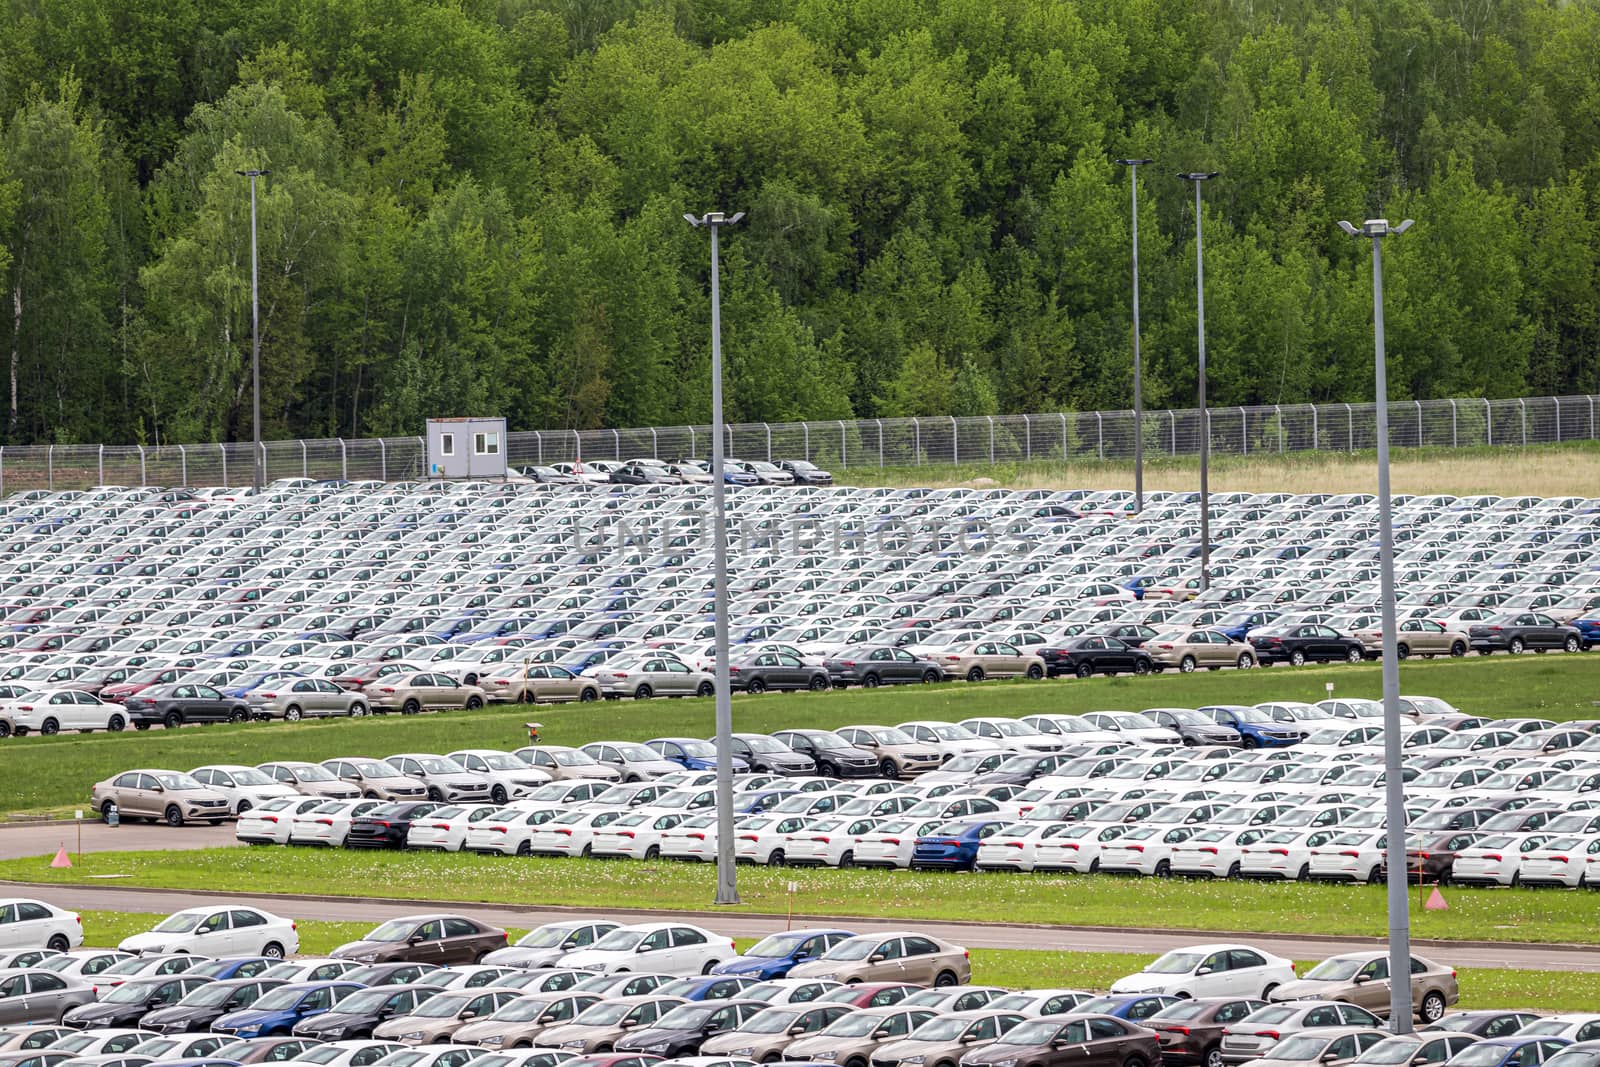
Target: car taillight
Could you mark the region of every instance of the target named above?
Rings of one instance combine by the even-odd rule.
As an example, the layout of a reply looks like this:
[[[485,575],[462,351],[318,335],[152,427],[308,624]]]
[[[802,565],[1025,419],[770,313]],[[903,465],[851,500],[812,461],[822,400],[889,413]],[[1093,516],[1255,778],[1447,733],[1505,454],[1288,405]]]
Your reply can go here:
[[[813,841],[826,844],[830,842],[830,838],[827,836],[819,836],[811,838]]]
[[[1286,856],[1289,854],[1287,849],[1275,848],[1269,850],[1270,854]]]
[[[1171,644],[1165,643],[1159,643],[1156,647],[1163,650],[1171,650],[1175,647]],[[1183,1030],[1184,1034],[1188,1032],[1187,1030]],[[1173,1029],[1183,1029],[1181,1028],[1170,1028]]]
[[[1280,1032],[1269,1030],[1257,1031],[1255,1036],[1263,1036],[1275,1039],[1281,1038]]]
[[[1200,852],[1207,853],[1214,855],[1218,854],[1218,850],[1216,847],[1204,846],[1199,849]]]
[[[1504,857],[1500,854],[1485,854],[1482,858],[1489,860],[1502,861]]]
[[[552,831],[556,834],[566,836],[571,836],[573,830],[565,828],[559,828]]]
[[[1550,859],[1560,862],[1569,862],[1569,857],[1565,855],[1552,855]]]
[[[262,821],[276,824],[279,820],[277,816],[273,815],[262,815]]]
[[[698,832],[694,832],[687,835],[690,838],[702,841],[706,839],[706,834]]]
[[[490,826],[490,827],[485,828],[491,832],[499,832],[503,833],[508,831],[508,826]]]
[[[1181,1026],[1163,1026],[1158,1029],[1187,1036],[1191,1033],[1189,1028]]]
[[[754,842],[758,841],[758,837],[754,835],[739,835],[738,839],[741,840]]]
[[[449,823],[438,823],[436,824],[431,824],[431,828],[446,830],[450,829]]]
[[[380,687],[380,692],[388,694],[393,694],[397,691],[391,687]]]
[[[392,828],[392,823],[384,820],[374,820],[374,823],[379,826],[386,828]]]
[[[1128,845],[1127,848],[1131,851],[1142,853],[1145,850],[1143,845]]]
[[[847,667],[852,667],[856,666],[856,661],[840,661],[840,665]]]
[[[1017,841],[1016,841],[1002,843],[1007,847],[1015,848],[1020,850],[1024,848],[1023,842]]]
[[[882,843],[889,844],[897,846],[901,844],[902,840],[898,838],[884,838]]]
[[[1338,855],[1352,857],[1360,857],[1360,852],[1353,850],[1342,850]]]
[[[510,685],[511,681],[508,679],[496,679],[490,684],[501,686]]]
[[[314,821],[319,824],[329,826],[333,825],[333,820],[330,818],[319,818]]]
[[[34,710],[32,705],[20,705],[18,710],[29,711]]]

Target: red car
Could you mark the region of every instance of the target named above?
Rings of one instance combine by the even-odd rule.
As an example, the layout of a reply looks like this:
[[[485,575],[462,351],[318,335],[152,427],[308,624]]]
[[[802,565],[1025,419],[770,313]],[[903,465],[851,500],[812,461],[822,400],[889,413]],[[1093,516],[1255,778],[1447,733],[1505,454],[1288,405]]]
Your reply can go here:
[[[125,681],[104,687],[98,695],[103,700],[121,703],[128,697],[154,685],[162,685],[175,683],[188,671],[184,668],[169,667],[165,668],[152,668],[138,673]]]
[[[875,983],[854,983],[831,991],[817,998],[817,1002],[843,1003],[858,1008],[891,1006],[911,995],[923,991],[925,987],[904,983],[879,982]]]

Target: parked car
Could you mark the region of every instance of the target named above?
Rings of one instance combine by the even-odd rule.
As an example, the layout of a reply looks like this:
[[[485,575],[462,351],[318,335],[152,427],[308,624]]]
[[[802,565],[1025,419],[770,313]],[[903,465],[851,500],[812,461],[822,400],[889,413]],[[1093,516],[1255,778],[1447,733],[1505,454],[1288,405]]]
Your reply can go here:
[[[342,945],[331,954],[336,958],[353,960],[361,963],[418,961],[442,965],[481,962],[489,953],[507,947],[506,931],[468,917],[450,914],[424,914],[389,920],[373,929],[360,940]]]
[[[1276,1001],[1296,1000],[1309,998],[1355,1004],[1381,1016],[1387,1016],[1390,1000],[1390,979],[1387,951],[1365,951],[1328,957],[1297,981],[1284,983],[1272,992],[1270,999]],[[1412,1003],[1417,1017],[1428,1025],[1440,1021],[1448,1008],[1458,1002],[1459,990],[1455,971],[1425,958],[1411,956]]]
[[[122,773],[97,783],[91,789],[91,805],[106,819],[114,812],[125,818],[159,819],[176,828],[191,820],[218,824],[229,815],[229,801],[223,794],[204,786],[186,773],[157,769],[142,769]]]
[[[145,729],[157,723],[171,730],[189,722],[245,722],[250,716],[250,710],[245,701],[224,694],[213,686],[192,682],[151,686],[124,698],[123,705],[129,719],[136,728]]]

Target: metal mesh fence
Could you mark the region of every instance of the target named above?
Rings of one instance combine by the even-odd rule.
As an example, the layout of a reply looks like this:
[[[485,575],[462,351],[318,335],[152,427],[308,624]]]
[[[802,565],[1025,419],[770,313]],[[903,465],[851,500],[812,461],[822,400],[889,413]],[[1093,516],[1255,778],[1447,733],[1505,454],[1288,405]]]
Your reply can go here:
[[[1139,425],[1130,411],[1068,412],[968,418],[950,417],[730,425],[724,429],[726,454],[750,460],[804,459],[827,468],[977,464],[1053,460],[1132,459],[1136,434],[1142,434],[1147,455],[1197,455],[1203,431],[1199,410],[1146,411]],[[82,445],[0,447],[0,494],[32,489],[77,489],[97,485],[246,485],[252,481],[253,457],[250,443],[147,446]],[[1391,402],[1389,412],[1392,447],[1516,446],[1600,439],[1596,396]],[[1218,454],[1367,450],[1376,446],[1376,404],[1334,404],[1213,408],[1208,412],[1211,451]],[[271,441],[260,446],[265,481],[288,478],[394,481],[420,479],[426,469],[423,437]],[[587,459],[704,459],[712,452],[709,426],[673,426],[610,430],[516,432],[508,435],[507,458],[512,467]]]

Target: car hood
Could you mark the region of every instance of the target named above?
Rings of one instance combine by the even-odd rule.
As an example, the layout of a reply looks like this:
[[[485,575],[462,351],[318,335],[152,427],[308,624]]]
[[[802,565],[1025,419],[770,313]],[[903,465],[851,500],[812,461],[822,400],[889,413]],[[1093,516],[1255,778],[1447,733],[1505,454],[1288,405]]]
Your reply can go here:
[[[566,954],[560,948],[522,948],[515,946],[505,948],[492,951],[483,960],[484,964],[534,968],[553,962]]]
[[[355,941],[339,946],[330,954],[333,958],[367,960],[391,951],[401,943],[377,941]]]
[[[290,1009],[271,1011],[244,1009],[221,1016],[213,1022],[213,1028],[217,1030],[249,1026],[285,1017],[294,1014]]]
[[[711,973],[718,974],[745,975],[759,975],[765,977],[773,973],[784,969],[789,961],[781,958],[740,956],[714,966]]]
[[[222,1014],[216,1007],[189,1006],[189,1007],[175,1005],[152,1011],[141,1017],[141,1025],[160,1024],[181,1021],[217,1017]]]
[[[563,967],[584,968],[592,969],[612,966],[637,954],[632,952],[603,951],[588,949],[573,952],[563,957]]]
[[[189,933],[167,933],[147,932],[128,937],[119,943],[118,950],[138,954],[162,953],[166,951],[166,946],[180,939],[190,937]]]
[[[1354,983],[1321,981],[1309,981],[1302,979],[1283,983],[1273,990],[1269,999],[1275,1001],[1311,999],[1327,999],[1354,988]]]
[[[1188,976],[1153,974],[1140,972],[1118,979],[1110,988],[1111,994],[1163,992],[1174,984],[1181,981]]]
[[[97,1002],[74,1007],[66,1013],[66,1019],[76,1022],[80,1021],[110,1019],[125,1016],[140,1016],[142,1012],[138,1004],[122,1004]]]

